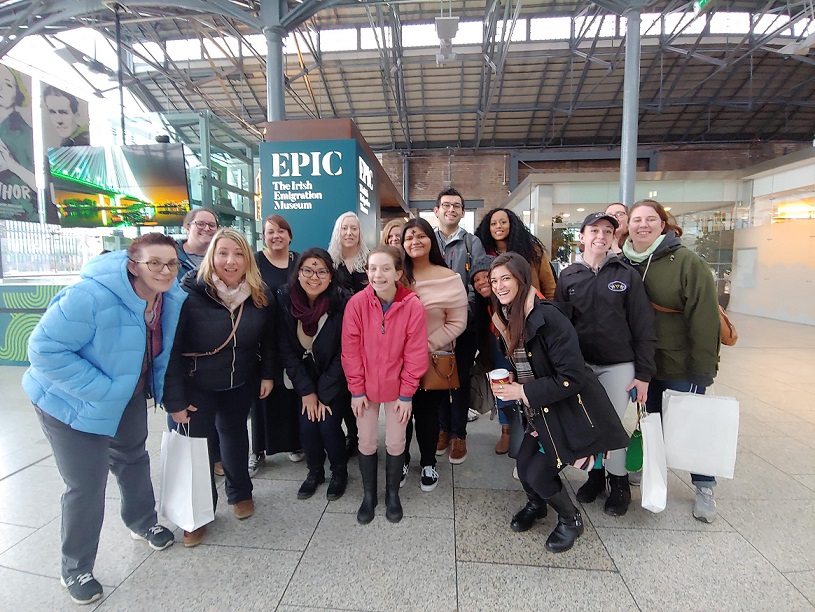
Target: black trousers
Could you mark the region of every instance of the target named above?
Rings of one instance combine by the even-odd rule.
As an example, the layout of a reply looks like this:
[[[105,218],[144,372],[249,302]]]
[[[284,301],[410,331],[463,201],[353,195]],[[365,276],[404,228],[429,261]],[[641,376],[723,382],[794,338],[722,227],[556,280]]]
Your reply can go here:
[[[517,464],[519,480],[533,489],[544,499],[554,496],[561,490],[562,484],[559,474],[561,470],[549,463],[546,456],[541,452],[536,438],[527,433],[525,433],[516,459]]]
[[[454,438],[466,439],[467,418],[470,405],[470,374],[474,364],[476,353],[476,336],[474,330],[468,328],[462,335],[457,338],[455,348],[456,362],[460,383],[460,388],[453,391],[453,401],[444,405],[439,411],[439,425],[441,431],[446,431]]]
[[[271,455],[281,452],[288,452],[301,450],[299,427],[300,400],[296,392],[287,388],[281,383],[276,382],[271,393],[267,398],[254,400],[251,411],[252,427],[251,425],[252,452],[256,454],[264,453]]]
[[[314,470],[324,470],[325,457],[328,456],[330,467],[333,472],[346,470],[347,462],[345,443],[345,435],[341,426],[347,403],[350,410],[350,395],[342,397],[336,404],[330,406],[332,414],[326,413],[325,420],[311,422],[307,415],[302,413],[302,404],[299,418],[300,438],[301,446],[306,456],[306,460],[309,471]]]
[[[253,485],[248,473],[249,442],[247,428],[247,420],[251,406],[259,394],[259,381],[253,380],[237,388],[221,391],[204,390],[188,385],[187,392],[190,404],[194,405],[198,410],[190,413],[189,436],[210,439],[216,434],[220,440],[220,448],[221,460],[225,475],[225,490],[229,505],[252,498]],[[213,507],[217,504],[217,494],[212,466],[216,460],[210,447],[210,468],[212,485]]]
[[[448,409],[450,403],[448,391],[424,391],[419,389],[413,397],[413,410],[412,417],[408,422],[406,430],[405,463],[410,461],[409,449],[413,435],[413,424],[415,420],[416,437],[420,452],[420,463],[421,467],[436,465],[436,456],[435,452],[439,434],[439,411]]]

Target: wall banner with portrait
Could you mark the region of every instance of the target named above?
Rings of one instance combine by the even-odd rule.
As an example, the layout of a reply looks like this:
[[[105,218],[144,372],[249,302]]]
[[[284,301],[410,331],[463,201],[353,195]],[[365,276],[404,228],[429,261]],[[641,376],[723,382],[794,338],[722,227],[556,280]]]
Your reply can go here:
[[[44,150],[54,147],[90,146],[88,102],[51,85],[43,82],[42,97],[43,129]]]
[[[35,222],[39,221],[33,145],[31,93],[31,77],[0,63],[0,219]]]

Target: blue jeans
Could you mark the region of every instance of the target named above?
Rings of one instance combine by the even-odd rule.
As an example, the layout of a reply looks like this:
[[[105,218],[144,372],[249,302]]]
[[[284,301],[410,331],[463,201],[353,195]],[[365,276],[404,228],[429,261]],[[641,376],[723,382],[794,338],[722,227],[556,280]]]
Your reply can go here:
[[[648,390],[648,398],[646,404],[646,410],[650,413],[656,412],[661,414],[662,410],[662,395],[664,390],[672,390],[682,392],[692,392],[701,395],[705,394],[706,387],[702,387],[694,384],[687,380],[665,380],[651,379]],[[698,487],[714,487],[716,483],[715,477],[691,473],[692,484]]]

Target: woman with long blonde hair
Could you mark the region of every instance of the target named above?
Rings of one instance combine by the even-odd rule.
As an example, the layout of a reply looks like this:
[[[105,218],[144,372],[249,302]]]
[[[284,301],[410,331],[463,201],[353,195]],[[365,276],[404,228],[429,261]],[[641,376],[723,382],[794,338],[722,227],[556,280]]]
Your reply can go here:
[[[250,408],[255,399],[267,397],[272,390],[275,365],[274,340],[275,303],[263,281],[247,240],[239,231],[224,227],[213,238],[196,277],[189,275],[184,278],[183,287],[189,295],[182,310],[165,383],[165,406],[175,422],[188,425],[190,437],[211,437],[216,431],[221,443],[221,460],[225,475],[225,493],[237,519],[246,519],[255,512],[247,461],[249,449],[246,423]],[[191,547],[200,544],[206,530],[206,525],[190,533],[184,531],[184,546]],[[213,507],[218,500],[211,468]]]

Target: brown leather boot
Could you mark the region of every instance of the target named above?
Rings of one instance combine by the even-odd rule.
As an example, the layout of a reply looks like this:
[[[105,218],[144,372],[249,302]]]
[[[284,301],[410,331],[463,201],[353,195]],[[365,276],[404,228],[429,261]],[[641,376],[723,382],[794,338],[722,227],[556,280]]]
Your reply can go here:
[[[509,449],[510,443],[510,425],[502,425],[501,430],[501,435],[495,447],[495,453],[500,455],[507,454]]]

